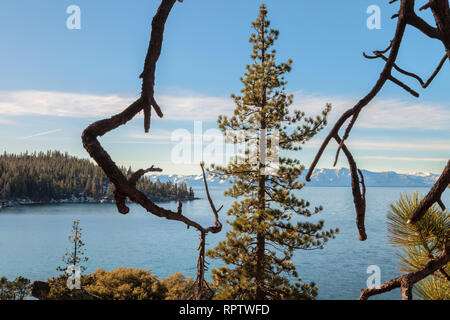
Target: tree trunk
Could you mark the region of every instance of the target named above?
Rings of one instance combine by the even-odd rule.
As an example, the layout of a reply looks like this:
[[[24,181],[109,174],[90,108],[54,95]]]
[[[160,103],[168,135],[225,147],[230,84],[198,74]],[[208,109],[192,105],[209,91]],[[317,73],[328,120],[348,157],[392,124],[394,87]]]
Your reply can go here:
[[[256,284],[257,286],[255,300],[264,300],[266,295],[264,288],[264,282],[265,248],[265,233],[261,231],[258,231],[257,236],[256,252],[257,256],[257,263]],[[265,164],[261,162],[261,154],[259,160],[259,169],[260,171],[258,179],[258,204],[259,214],[257,222],[258,222],[258,228],[264,220],[265,204],[265,191],[266,177],[263,173],[263,170],[265,170]],[[261,129],[264,130],[266,129],[265,119],[263,119],[261,123]],[[261,142],[261,136],[260,138],[260,144]]]
[[[445,47],[447,54],[448,59],[450,59],[450,11],[449,4],[447,0],[430,0],[429,3],[441,36],[441,40]]]
[[[265,219],[265,192],[266,176],[264,175],[265,169],[265,164],[261,160],[266,158],[261,155],[262,152],[267,152],[261,148],[261,133],[266,134],[267,121],[263,110],[267,102],[267,88],[264,84],[263,91],[263,95],[260,107],[261,107],[261,115],[259,143],[259,154],[258,161],[259,165],[258,188],[258,207],[259,211],[258,222],[258,227]],[[255,300],[265,300],[266,296],[264,287],[265,245],[265,233],[261,231],[258,231],[257,236],[256,253],[257,257],[256,268],[257,268],[256,275],[256,291]],[[261,65],[263,68],[263,79],[264,81],[266,76],[265,71],[265,58],[266,48],[264,44],[261,49]],[[259,35],[264,41],[265,35],[265,27],[264,25],[265,21],[263,20],[260,27]],[[263,139],[267,139],[265,135]]]
[[[257,234],[257,245],[256,243],[257,248],[256,252],[257,256],[257,263],[256,286],[257,284],[256,293],[256,297],[255,295],[256,300],[265,300],[264,279],[264,269],[265,247],[265,234],[259,231]],[[265,187],[265,176],[260,175],[259,180],[259,190],[258,194],[259,208],[261,212],[265,209],[265,197],[264,193]],[[260,215],[258,218],[258,225],[263,221],[263,217]]]

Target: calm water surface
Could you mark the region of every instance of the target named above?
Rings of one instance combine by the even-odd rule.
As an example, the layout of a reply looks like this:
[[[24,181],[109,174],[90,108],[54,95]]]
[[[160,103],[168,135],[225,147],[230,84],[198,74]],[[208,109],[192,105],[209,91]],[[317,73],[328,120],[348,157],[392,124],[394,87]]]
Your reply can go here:
[[[118,214],[115,206],[111,204],[65,204],[59,205],[25,206],[3,210],[0,214],[0,274],[12,279],[20,275],[35,280],[44,280],[58,273],[54,270],[61,262],[61,258],[69,244],[67,238],[74,218],[80,218],[88,261],[88,273],[100,268],[111,270],[122,266],[149,269],[161,278],[179,271],[189,276],[195,275],[199,233],[192,229],[188,230],[183,224],[158,218],[145,212],[140,206],[131,205],[131,214],[124,216]],[[313,205],[322,205],[325,210],[311,220],[324,219],[328,228],[340,227],[340,232],[336,239],[329,241],[324,250],[310,251],[297,251],[293,261],[304,281],[315,281],[319,286],[319,299],[356,299],[369,276],[366,272],[368,266],[377,264],[381,269],[383,282],[401,274],[396,269],[397,259],[394,251],[387,242],[386,214],[390,202],[397,200],[401,192],[411,192],[417,189],[399,188],[369,188],[367,194],[367,207],[366,222],[368,238],[366,242],[358,242],[355,221],[355,215],[350,188],[304,188],[299,194]],[[184,203],[184,214],[207,226],[213,223],[213,217],[206,199]],[[212,194],[217,206],[224,205],[225,209],[230,207],[232,199],[223,197],[223,187],[212,188]],[[210,249],[226,235],[222,233],[217,235],[209,235],[207,241]],[[401,294],[398,290],[381,296],[385,299],[398,299]],[[160,205],[176,210],[177,203],[167,203]],[[444,203],[450,203],[450,193],[446,192],[443,199]],[[210,267],[220,266],[222,262],[212,260]],[[204,190],[198,189],[195,193],[204,199]],[[419,192],[428,192],[425,188]]]

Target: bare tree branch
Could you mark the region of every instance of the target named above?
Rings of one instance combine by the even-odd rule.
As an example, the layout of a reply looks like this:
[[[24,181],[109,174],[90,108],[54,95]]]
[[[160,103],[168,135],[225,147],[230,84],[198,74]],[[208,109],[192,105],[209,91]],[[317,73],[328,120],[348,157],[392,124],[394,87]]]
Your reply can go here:
[[[222,206],[217,210],[211,197],[208,186],[207,181],[206,175],[204,167],[204,163],[201,163],[201,167],[203,176],[204,183],[207,196],[211,208],[214,214],[215,220],[215,226],[210,228],[214,228],[218,229],[218,231],[214,233],[220,232],[222,225],[220,221],[219,220],[218,214],[221,210],[224,207]],[[213,230],[206,229],[205,231],[208,232],[213,232]]]
[[[399,72],[407,76],[414,78],[421,84],[422,88],[427,88],[429,85],[434,79],[441,69],[447,59],[447,54],[445,54],[432,74],[429,79],[425,82],[423,81],[421,77],[411,72],[409,72],[397,66],[397,64],[394,64],[394,68]],[[364,53],[363,54],[364,57],[368,59],[375,59],[380,58],[385,61],[389,60],[383,55],[383,53],[379,51],[374,51],[375,56],[370,56]]]
[[[356,163],[352,155],[348,149],[345,144],[342,144],[342,149],[348,161],[350,170],[352,186],[352,190],[356,213],[356,223],[358,231],[358,236],[360,241],[364,241],[367,240],[367,236],[365,228],[365,220],[366,204],[365,195],[366,191],[363,174],[357,167]],[[339,144],[343,141],[336,135],[335,139]],[[361,193],[360,183],[362,187],[362,191]],[[358,174],[359,174],[361,179],[359,179]]]
[[[194,300],[201,300],[209,298],[212,295],[205,293],[205,289],[209,289],[211,294],[211,290],[208,285],[204,278],[205,270],[205,263],[206,240],[206,236],[208,232],[216,233],[220,232],[222,228],[222,224],[219,220],[218,214],[222,207],[217,210],[211,197],[208,186],[203,162],[201,166],[205,188],[207,196],[209,202],[215,218],[214,226],[208,228],[200,232],[200,241],[198,250],[199,254],[197,265],[197,277],[192,290],[191,294],[188,294],[186,298]]]
[[[162,172],[162,169],[158,168],[154,168],[154,166],[151,167],[147,169],[141,169],[136,172],[130,177],[129,182],[132,184],[136,185],[137,182],[146,174],[150,172]]]
[[[445,206],[441,200],[442,195],[446,189],[450,184],[450,160],[449,160],[443,172],[435,184],[423,200],[419,204],[413,212],[409,218],[408,223],[413,224],[420,220],[424,216],[428,210],[434,203],[438,203],[442,210],[445,210]]]
[[[310,166],[305,180],[310,181],[316,167],[325,150],[333,138],[337,141],[339,140],[334,163],[336,167],[339,157],[340,150],[344,150],[344,144],[357,120],[361,110],[365,107],[377,96],[388,80],[394,83],[414,96],[419,97],[418,93],[403,82],[392,75],[393,68],[402,74],[415,79],[420,83],[423,88],[427,88],[439,72],[447,59],[450,58],[450,13],[448,0],[430,0],[429,3],[421,8],[423,10],[429,8],[432,10],[436,22],[437,28],[431,26],[416,14],[414,10],[415,0],[400,0],[400,11],[394,17],[398,18],[395,34],[393,39],[385,50],[374,51],[372,56],[363,53],[363,56],[369,59],[375,59],[380,58],[386,61],[384,67],[377,81],[367,95],[363,98],[352,108],[343,113],[324,140]],[[429,37],[441,41],[445,47],[446,53],[428,80],[424,82],[421,77],[413,73],[400,68],[396,62],[405,31],[408,25],[415,27]],[[352,176],[352,186],[355,205],[361,202],[361,194],[360,189],[358,186],[359,193],[354,187],[357,178],[356,169],[350,170],[354,172]],[[339,137],[339,132],[349,119],[349,123],[341,139]],[[434,202],[438,202],[442,206],[442,201],[436,198]],[[391,0],[389,3],[397,2],[397,0]],[[388,58],[383,55],[389,52]],[[361,216],[360,215],[357,208],[357,216]]]
[[[152,105],[159,117],[164,117],[161,109],[155,100],[154,95],[155,74],[157,61],[161,53],[165,23],[172,8],[176,0],[163,0],[157,12],[152,21],[152,28],[149,49],[145,60],[144,69],[139,78],[143,78],[141,97],[143,101],[144,117],[144,122],[145,132],[149,132],[150,127],[151,111]]]
[[[203,286],[204,278],[204,262],[205,238],[207,233],[219,233],[223,227],[218,218],[218,213],[211,199],[206,180],[203,165],[202,167],[207,195],[215,218],[214,226],[204,228],[198,223],[183,215],[181,200],[176,212],[159,207],[144,194],[135,188],[137,183],[147,172],[159,172],[163,170],[153,167],[139,170],[128,179],[122,172],[99,142],[98,138],[126,123],[135,117],[140,111],[144,110],[144,123],[145,131],[148,132],[150,127],[151,106],[161,118],[163,114],[154,97],[154,89],[156,64],[161,53],[165,23],[176,0],[162,0],[157,12],[152,21],[152,29],[150,42],[144,66],[144,70],[140,76],[143,80],[141,96],[121,113],[115,115],[108,119],[98,121],[90,125],[82,134],[83,146],[102,169],[115,187],[114,194],[119,213],[126,214],[131,210],[126,206],[127,198],[145,208],[148,212],[160,217],[181,222],[200,231],[201,237],[197,279],[202,279],[200,286]]]
[[[350,132],[358,117],[361,110],[371,102],[383,87],[391,75],[392,69],[397,57],[406,27],[406,11],[410,8],[411,4],[409,0],[403,0],[401,6],[397,27],[394,38],[391,42],[389,50],[390,52],[388,59],[377,81],[369,93],[352,108],[346,111],[338,120],[327,137],[326,137],[321,146],[312,163],[306,176],[306,180],[310,182],[311,176],[316,166],[326,148],[333,137],[338,134],[341,128],[351,116],[351,119],[336,153],[336,158],[335,165],[336,165],[339,153],[342,148],[342,145],[348,137]]]
[[[442,42],[446,50],[448,58],[450,59],[450,13],[449,4],[448,0],[430,0],[429,2],[431,10],[435,19],[437,27],[439,34],[439,38]]]

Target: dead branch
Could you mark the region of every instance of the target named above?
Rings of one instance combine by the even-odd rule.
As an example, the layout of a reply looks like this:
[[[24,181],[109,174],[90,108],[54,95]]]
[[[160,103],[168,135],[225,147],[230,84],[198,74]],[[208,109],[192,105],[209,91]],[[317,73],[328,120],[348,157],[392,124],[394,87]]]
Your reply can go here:
[[[415,79],[421,84],[422,88],[427,88],[432,81],[433,81],[435,77],[439,72],[447,59],[447,54],[445,54],[439,63],[435,70],[426,82],[423,81],[421,77],[414,73],[410,72],[407,71],[399,67],[395,64],[393,65],[394,69],[403,74],[407,76],[411,77]],[[387,62],[388,58],[383,55],[383,52],[379,51],[374,51],[375,56],[370,56],[363,52],[363,56],[368,59],[375,59],[380,58]]]
[[[431,260],[419,270],[401,276],[389,281],[378,287],[370,288],[366,288],[362,290],[359,300],[367,300],[369,297],[387,292],[397,288],[401,288],[402,296],[402,300],[412,300],[412,289],[415,284],[443,268],[450,260],[450,241],[447,239],[442,253],[437,257]]]
[[[176,212],[165,209],[157,205],[144,194],[135,188],[137,183],[147,172],[159,172],[163,170],[153,167],[139,170],[128,179],[122,172],[99,142],[98,138],[126,123],[135,117],[140,111],[144,110],[144,128],[147,133],[150,127],[151,107],[153,107],[159,116],[163,116],[161,109],[155,100],[154,95],[155,74],[156,64],[161,53],[165,23],[176,0],[162,0],[157,12],[152,21],[152,28],[150,42],[144,66],[144,70],[140,76],[143,80],[141,95],[138,99],[123,111],[107,119],[98,121],[90,125],[82,134],[83,146],[102,169],[115,187],[114,194],[118,211],[123,214],[127,214],[130,210],[126,205],[127,198],[143,207],[150,213],[160,217],[184,223],[188,228],[193,227],[201,232],[200,251],[197,279],[204,279],[204,261],[205,239],[207,233],[219,233],[223,227],[218,218],[218,213],[211,199],[206,181],[204,169],[202,164],[203,175],[205,179],[205,186],[208,198],[215,217],[214,226],[204,228],[198,223],[183,215],[181,200]]]
[[[439,206],[444,210],[446,209],[441,199],[442,195],[446,189],[450,184],[450,160],[449,160],[443,172],[435,184],[423,200],[419,204],[413,212],[409,218],[408,223],[413,224],[420,220],[424,216],[428,210],[434,203],[438,203]]]
[[[162,169],[158,168],[156,168],[153,166],[147,169],[141,169],[137,171],[130,177],[129,182],[132,184],[136,185],[139,180],[146,174],[150,172],[162,172]]]
[[[419,8],[419,11],[425,10],[429,8],[430,8],[430,3],[426,3],[426,4]]]
[[[430,0],[429,2],[431,11],[432,11],[434,18],[436,22],[437,28],[439,34],[439,38],[442,42],[446,50],[447,55],[450,60],[450,11],[449,4],[448,0]]]
[[[311,176],[319,160],[327,146],[333,137],[338,134],[341,128],[348,119],[351,118],[350,122],[346,130],[336,153],[336,160],[334,165],[336,165],[339,153],[342,148],[342,145],[348,137],[351,130],[357,119],[361,110],[371,102],[383,87],[391,75],[392,69],[397,57],[406,27],[406,12],[411,4],[409,0],[402,0],[397,27],[394,38],[391,42],[389,50],[390,51],[388,59],[377,81],[369,93],[352,108],[346,111],[338,120],[327,137],[326,137],[310,167],[305,180],[310,181]]]
[[[389,81],[399,86],[415,97],[419,97],[418,93],[392,74],[393,69],[404,75],[414,78],[425,88],[432,82],[441,69],[447,58],[450,59],[450,13],[448,0],[430,0],[428,5],[422,7],[422,10],[429,8],[432,10],[436,23],[437,27],[432,27],[415,13],[415,0],[401,0],[399,13],[394,16],[398,19],[394,37],[389,46],[384,50],[374,51],[374,57],[363,53],[364,57],[371,59],[375,59],[379,58],[385,61],[383,69],[377,81],[368,94],[364,97],[352,108],[343,113],[324,140],[310,166],[305,180],[310,181],[316,167],[325,150],[332,139],[339,138],[339,132],[349,119],[349,123],[338,145],[335,158],[334,167],[338,163],[340,151],[344,149],[344,144],[357,120],[360,113],[378,94],[387,82]],[[398,67],[396,61],[407,25],[415,27],[429,37],[441,41],[445,47],[446,53],[429,79],[425,82],[417,75]],[[360,192],[353,192],[354,200],[355,204],[360,202]],[[352,176],[352,187],[355,183],[356,179]],[[397,0],[391,0],[389,3],[397,2]],[[389,56],[383,56],[389,52]]]
[[[363,190],[362,196],[359,186],[359,181],[356,175],[356,165],[345,143],[362,109],[368,105],[378,94],[388,80],[396,84],[414,96],[419,98],[419,94],[404,83],[392,75],[393,69],[406,76],[414,78],[421,84],[422,88],[427,88],[439,72],[446,60],[450,58],[450,13],[448,0],[431,0],[419,10],[432,9],[437,28],[432,27],[416,14],[414,10],[415,0],[401,0],[399,13],[392,18],[398,18],[396,31],[393,39],[387,49],[380,51],[374,51],[374,56],[369,56],[364,53],[364,57],[371,59],[381,58],[386,62],[379,78],[369,93],[352,108],[346,111],[338,120],[322,144],[309,169],[305,180],[309,181],[319,160],[333,137],[338,143],[338,148],[336,153],[334,166],[336,165],[339,157],[340,150],[344,151],[349,161],[351,173],[353,196],[357,213],[357,224],[361,235],[359,219],[363,203],[365,207],[365,185],[361,174],[361,182]],[[407,25],[413,26],[431,38],[440,40],[444,45],[446,53],[428,80],[424,82],[418,75],[398,67],[396,61],[405,30]],[[447,239],[444,250],[439,257],[431,259],[427,265],[416,271],[394,279],[377,288],[362,289],[360,300],[365,300],[374,295],[383,293],[397,288],[401,288],[403,300],[412,300],[412,291],[414,284],[444,267],[449,262],[449,240]],[[419,220],[433,204],[437,203],[444,209],[444,205],[441,199],[442,194],[450,183],[450,160],[439,179],[411,216],[408,222],[413,223]],[[339,138],[339,132],[348,119],[351,119],[342,139]],[[389,57],[383,56],[389,51]],[[398,0],[391,0],[391,4]]]
[[[138,176],[132,177],[130,182],[128,180],[100,144],[97,138],[111,131],[133,119],[138,113],[144,109],[145,119],[145,130],[148,131],[150,123],[150,113],[149,109],[152,105],[160,116],[163,114],[153,98],[154,92],[154,83],[156,64],[161,52],[163,37],[164,27],[170,12],[176,0],[162,0],[157,12],[152,21],[152,29],[150,42],[144,66],[144,72],[140,75],[143,79],[143,83],[141,95],[138,99],[122,112],[107,119],[101,120],[92,124],[83,132],[82,136],[83,146],[102,169],[116,188],[115,197],[118,209],[123,214],[127,214],[129,210],[125,203],[127,197],[133,201],[140,204],[150,212],[158,216],[173,220],[178,220],[192,226],[199,226],[199,225],[177,213],[166,210],[156,205],[142,193],[137,190],[135,186]],[[139,170],[137,174],[143,172]]]
[[[423,88],[427,88],[432,81],[433,81],[435,77],[439,72],[447,59],[448,54],[445,54],[441,60],[439,64],[433,73],[427,81],[423,84],[422,85]]]
[[[150,44],[145,62],[144,71],[141,76],[143,79],[143,85],[141,97],[120,113],[113,116],[111,118],[98,121],[92,124],[83,132],[82,136],[83,146],[102,169],[116,188],[116,198],[118,202],[119,211],[125,214],[129,212],[129,208],[126,207],[124,199],[127,197],[132,201],[141,205],[149,212],[157,216],[166,218],[172,220],[180,221],[199,230],[204,230],[200,225],[184,216],[178,212],[171,211],[160,207],[154,203],[135,187],[135,179],[144,171],[138,171],[135,176],[128,180],[101,145],[97,138],[125,124],[132,119],[147,106],[151,104],[153,97],[154,74],[156,63],[160,56],[163,38],[164,26],[170,12],[176,0],[162,0],[157,12],[152,22],[152,30]],[[158,107],[153,106],[156,110]]]
[[[348,149],[345,144],[342,144],[342,149],[348,161],[350,170],[352,186],[352,190],[356,213],[356,223],[359,234],[358,235],[360,241],[364,241],[367,240],[367,236],[365,228],[365,222],[366,202],[365,195],[366,191],[363,174],[357,167],[356,163],[352,155]],[[339,144],[343,141],[339,138],[336,134],[335,139]],[[362,190],[361,192],[360,184],[361,184]]]
[[[217,233],[221,231],[222,225],[220,221],[219,220],[218,213],[222,210],[223,206],[222,206],[218,209],[216,209],[216,208],[210,194],[208,186],[207,181],[206,175],[204,167],[204,163],[202,163],[201,166],[205,189],[209,203],[214,215],[215,220],[215,224],[214,227],[211,227],[207,229],[205,229],[205,233],[211,232],[216,233]],[[217,230],[216,232],[212,231]]]
[[[198,250],[199,254],[197,266],[197,277],[193,287],[192,293],[186,297],[190,300],[203,300],[209,298],[211,295],[211,290],[208,285],[204,278],[205,270],[205,260],[206,238],[207,233],[210,232],[217,233],[222,229],[222,225],[219,219],[218,214],[223,207],[222,206],[217,210],[211,197],[208,186],[204,166],[203,162],[201,165],[204,183],[207,196],[209,202],[215,218],[215,222],[213,226],[204,230],[200,232],[200,241]],[[204,291],[209,289],[209,294]]]
[[[122,192],[116,189],[115,191],[114,189],[114,196],[118,210],[119,212],[123,214],[128,214],[129,213],[129,209],[126,205],[127,195]],[[137,183],[146,173],[151,172],[160,172],[163,170],[159,168],[154,168],[154,166],[150,167],[152,168],[145,169],[141,169],[134,173],[128,180],[130,184],[136,188]]]

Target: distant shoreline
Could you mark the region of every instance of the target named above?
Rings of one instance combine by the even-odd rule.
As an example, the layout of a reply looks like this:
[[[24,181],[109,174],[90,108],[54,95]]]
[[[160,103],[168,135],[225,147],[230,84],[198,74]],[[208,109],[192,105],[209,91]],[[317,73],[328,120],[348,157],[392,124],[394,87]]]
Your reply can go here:
[[[34,201],[27,199],[19,199],[17,200],[0,200],[0,208],[4,209],[18,207],[23,206],[46,205],[74,204],[116,204],[115,200],[105,199],[82,199],[65,199],[61,200],[39,201]],[[179,201],[178,199],[157,197],[159,198],[151,198],[152,202],[162,203],[175,202]],[[192,201],[196,200],[200,200],[202,198],[195,197],[191,198],[181,199],[182,202]],[[128,201],[126,203],[132,203],[134,202]]]
[[[72,199],[53,200],[47,201],[33,201],[29,199],[4,200],[0,200],[0,210],[3,209],[18,207],[23,206],[44,205],[63,204],[115,204],[115,200],[109,199],[98,199],[88,198],[84,199],[74,198]],[[426,189],[431,187],[429,186],[403,186],[367,186],[367,189],[372,188],[394,188],[415,189],[419,188]],[[176,202],[179,200],[171,197],[149,197],[153,202],[160,203]],[[326,186],[308,185],[303,188],[351,188],[351,186]],[[181,199],[182,202],[185,202],[203,199],[198,197],[194,197],[190,198]],[[210,186],[213,188],[223,186]],[[127,203],[132,203],[131,201],[127,201]]]

